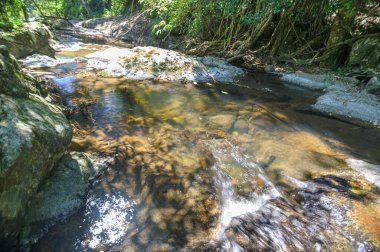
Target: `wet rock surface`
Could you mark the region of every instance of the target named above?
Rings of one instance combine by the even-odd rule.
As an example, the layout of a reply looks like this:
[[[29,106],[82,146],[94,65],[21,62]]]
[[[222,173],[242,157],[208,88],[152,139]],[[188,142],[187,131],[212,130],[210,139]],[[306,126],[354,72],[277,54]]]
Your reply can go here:
[[[366,86],[366,89],[368,93],[375,94],[375,95],[380,96],[380,77],[374,76],[368,82]]]
[[[0,180],[0,220],[1,226],[8,226],[0,231],[1,247],[7,250],[18,243],[18,238],[31,198],[52,169],[54,164],[62,155],[71,141],[72,133],[71,127],[60,109],[46,101],[40,94],[47,94],[33,78],[22,71],[13,57],[2,46],[0,57],[0,72],[2,77],[0,81]]]
[[[66,221],[51,228],[49,233],[33,247],[33,251],[53,250],[58,247],[70,251],[102,250],[151,251],[168,251],[192,249],[196,251],[227,251],[259,248],[263,250],[305,251],[334,248],[338,250],[375,250],[376,225],[368,225],[368,220],[380,216],[374,204],[378,197],[375,187],[363,177],[361,172],[351,169],[345,160],[356,155],[376,165],[379,161],[377,148],[379,136],[374,129],[355,128],[330,119],[300,114],[293,109],[299,105],[314,101],[315,95],[284,87],[274,76],[253,74],[238,86],[230,85],[196,85],[150,81],[134,81],[111,77],[100,71],[87,71],[87,60],[82,62],[73,70],[58,66],[50,71],[58,85],[62,86],[66,99],[73,103],[92,99],[96,101],[73,116],[76,132],[70,150],[111,154],[118,160],[117,165],[108,168],[93,189],[89,192],[85,207]],[[63,52],[63,56],[82,57],[108,47],[86,46],[78,52]],[[367,205],[372,206],[370,214],[363,211]]]
[[[1,75],[0,84],[0,93],[3,94],[16,97],[22,97],[26,98],[30,93],[35,94],[42,95],[46,96],[46,91],[40,86],[38,82],[29,75],[22,71],[16,60],[10,53],[7,47],[3,45],[0,45],[0,71]]]
[[[310,74],[302,72],[298,72],[296,73],[284,74],[281,78],[283,81],[287,82],[311,89],[316,90],[323,90],[330,87],[334,85],[343,86],[351,85],[351,86],[359,83],[359,81],[354,78],[346,77],[338,77],[333,75],[327,74]]]
[[[140,80],[174,81],[187,82],[198,82],[202,83],[209,82],[232,83],[244,74],[244,71],[227,63],[222,60],[210,57],[204,58],[198,58],[189,56],[173,51],[152,47],[136,47],[132,49],[111,48],[113,47],[87,55],[86,58],[88,59],[87,66],[89,70],[93,69],[98,71],[102,71],[107,75],[115,77],[125,77],[129,79]]]
[[[51,47],[50,43],[50,39],[52,39],[52,35],[47,27],[37,22],[33,22],[25,24],[22,28],[10,34],[4,32],[0,34],[0,44],[6,45],[9,49],[11,54],[18,58],[24,57],[30,55],[34,53],[40,53],[52,57],[55,55],[55,50]]]
[[[375,244],[368,241],[359,242],[354,240],[353,236],[359,237],[363,235],[360,229],[352,228],[347,220],[352,214],[349,209],[353,207],[351,202],[345,199],[354,195],[349,192],[351,187],[349,180],[340,177],[328,175],[318,178],[311,182],[303,182],[285,177],[280,188],[286,184],[287,189],[283,188],[284,192],[292,188],[289,192],[289,199],[278,197],[269,200],[256,211],[233,218],[219,239],[206,242],[201,242],[191,247],[187,247],[181,251],[231,251],[235,250],[252,251],[323,251],[333,249],[339,251],[372,251],[376,250]]]
[[[323,90],[324,94],[320,96],[312,107],[317,110],[327,114],[325,115],[333,114],[347,118],[347,119],[352,118],[368,122],[376,126],[380,126],[380,103],[376,96],[370,93],[376,92],[377,88],[376,83],[376,77],[373,77],[367,86],[368,86],[367,90],[361,90],[356,87],[359,81],[354,78],[347,78],[337,77],[330,75],[316,75],[304,73],[285,74],[281,79],[287,82],[314,90]]]
[[[109,162],[106,158],[97,158],[98,160],[94,162],[94,157],[90,157],[83,153],[74,152],[64,155],[56,164],[48,178],[41,186],[31,202],[22,233],[22,244],[25,248],[39,239],[48,231],[48,228],[59,222],[64,220],[79,210],[84,204],[86,200],[86,196],[91,184],[94,180],[106,167]]]

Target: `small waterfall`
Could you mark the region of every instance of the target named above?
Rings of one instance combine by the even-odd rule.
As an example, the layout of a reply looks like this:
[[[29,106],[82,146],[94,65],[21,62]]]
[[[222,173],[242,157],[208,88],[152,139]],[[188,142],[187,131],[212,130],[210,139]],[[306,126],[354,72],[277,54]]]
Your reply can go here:
[[[215,179],[216,186],[219,188],[221,203],[221,209],[220,226],[217,237],[220,238],[224,235],[225,230],[229,225],[234,217],[238,217],[250,213],[257,211],[261,207],[269,200],[281,196],[280,192],[276,189],[271,181],[266,177],[258,164],[248,155],[243,154],[239,147],[235,146],[228,140],[214,140],[207,142],[207,146],[209,147],[217,161],[212,168],[216,174]],[[237,172],[244,174],[244,180],[252,179],[252,177],[256,177],[265,184],[260,187],[265,190],[255,190],[258,188],[251,188],[251,191],[247,197],[243,197],[236,193],[231,183],[231,176],[227,171],[231,163],[235,169],[240,169]]]

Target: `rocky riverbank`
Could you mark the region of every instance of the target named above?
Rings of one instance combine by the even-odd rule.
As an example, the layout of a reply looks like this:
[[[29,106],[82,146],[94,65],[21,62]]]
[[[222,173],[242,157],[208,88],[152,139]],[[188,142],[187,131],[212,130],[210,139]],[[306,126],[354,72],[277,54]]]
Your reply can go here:
[[[213,80],[217,82],[234,83],[234,78],[227,79],[221,75],[225,72],[230,75],[242,75],[239,71],[230,67],[222,60],[195,58],[198,62],[190,61],[186,63],[181,55],[174,52],[152,47],[139,47],[131,49],[111,49],[89,55],[89,67],[106,72],[112,76],[121,75],[134,79],[182,80],[199,82],[209,82]],[[354,77],[343,77],[332,74],[309,74],[301,72],[288,73],[282,69],[281,73],[286,72],[281,79],[286,83],[293,84],[314,90],[325,91],[314,104],[309,107],[306,112],[319,114],[363,125],[373,125],[377,128],[380,124],[380,104],[379,100],[380,88],[379,76],[372,74],[370,80],[367,80],[364,89],[362,83]],[[130,17],[120,17],[95,19],[77,23],[72,31],[87,39],[91,37],[104,37],[137,45],[158,45],[143,26],[148,27],[152,26],[145,13],[137,13]],[[369,69],[377,69],[380,62],[378,55],[369,53],[379,48],[379,40],[374,37],[357,41],[354,45],[348,61],[351,67],[361,66]],[[276,73],[274,66],[268,66],[264,71]],[[245,65],[253,65],[245,61],[256,61],[247,56],[243,60]],[[216,67],[223,71],[214,71],[213,64],[217,63]],[[191,72],[186,71],[191,68]]]
[[[91,156],[81,153],[67,153],[67,149],[72,140],[73,131],[61,108],[51,103],[57,97],[52,97],[51,88],[47,86],[46,82],[40,82],[22,70],[12,53],[19,57],[35,53],[42,53],[53,57],[55,50],[50,46],[51,32],[44,26],[32,23],[13,34],[1,34],[0,47],[0,183],[0,225],[8,228],[0,230],[0,251],[25,250],[46,232],[49,227],[75,213],[83,204],[89,187],[96,177],[113,160],[105,157]],[[13,43],[19,39],[22,43]]]
[[[326,74],[309,74],[301,72],[285,74],[280,78],[285,82],[309,89],[323,91],[323,94],[317,99],[315,104],[312,105],[310,109],[317,111],[328,116],[337,116],[342,119],[347,121],[354,120],[360,120],[378,127],[380,126],[380,82],[378,77],[373,77],[364,88],[359,86],[359,82],[357,79],[349,77],[342,77]]]
[[[66,150],[71,140],[72,134],[72,129],[59,107],[51,104],[45,99],[47,93],[41,85],[29,75],[22,71],[15,59],[3,45],[0,51],[0,97],[0,172],[0,224],[8,228],[0,230],[1,247],[8,249],[18,243],[21,228],[25,225],[25,218],[32,198],[38,190],[43,181],[48,177],[54,166]]]
[[[55,55],[50,44],[51,34],[44,26],[30,25],[24,43],[20,48],[13,45],[12,41],[25,35],[6,35],[6,43],[10,47],[0,47],[0,128],[0,185],[0,225],[10,227],[0,231],[1,249],[10,250],[17,248],[26,249],[44,235],[49,228],[57,223],[66,219],[83,206],[88,190],[95,179],[106,167],[116,162],[110,158],[76,152],[68,153],[67,149],[70,143],[79,150],[88,148],[89,141],[72,142],[72,127],[59,107],[50,103],[53,99],[45,87],[31,76],[22,71],[12,53],[20,57],[39,52],[20,61],[30,69],[53,68],[63,64],[75,69],[78,65],[85,66],[84,74],[88,74],[95,78],[118,78],[118,80],[143,80],[152,81],[149,85],[159,82],[210,83],[238,84],[239,79],[245,72],[221,59],[210,57],[195,57],[176,52],[155,47],[136,47],[132,49],[104,46],[94,49],[94,45],[83,55],[61,59],[47,58]],[[326,93],[321,96],[311,108],[329,115],[336,114],[348,119],[357,118],[376,126],[380,125],[379,102],[376,96],[378,88],[378,79],[371,80],[367,90],[358,90],[354,79],[341,79],[327,75],[312,75],[301,73],[283,75],[283,81],[315,90],[322,90]],[[242,119],[243,112],[236,118],[236,107],[231,107],[231,113],[214,115],[210,120],[210,127],[222,128],[226,132],[231,131],[237,136],[255,132],[255,128],[249,126],[250,117]],[[170,113],[166,111],[159,111],[169,118],[161,116],[161,120],[171,120],[178,125],[200,124],[203,119],[195,114],[185,118],[181,113],[175,116]],[[63,35],[60,42],[53,45],[57,49],[65,50],[83,46],[81,41],[69,37],[67,42]],[[72,83],[80,80],[86,82],[85,78],[50,74],[57,83],[65,84],[72,88]],[[175,159],[184,157],[185,150],[174,157],[173,164],[163,166],[163,173],[167,174],[172,168],[184,161]],[[205,217],[211,205],[205,199],[203,203],[197,203],[206,213],[201,221],[205,226],[211,217]],[[127,165],[131,169],[138,168],[142,161],[139,155],[135,160]],[[273,205],[282,207],[285,212],[292,206],[276,201]],[[104,145],[107,150],[118,149],[119,142],[111,147],[106,140]],[[102,27],[88,21],[87,27]],[[164,145],[162,156],[169,150],[169,145]],[[196,168],[198,164],[190,163],[188,170]],[[361,163],[356,170],[368,170]],[[135,100],[146,101],[148,96],[143,96]],[[194,215],[194,223],[198,222],[199,215]],[[173,179],[165,180],[162,184],[169,184]],[[157,184],[155,191],[159,191],[161,185]],[[193,106],[200,106],[197,99]],[[270,206],[262,212],[271,211]],[[172,103],[175,107],[180,101]],[[158,149],[151,152],[158,153]],[[156,107],[161,107],[159,102]]]

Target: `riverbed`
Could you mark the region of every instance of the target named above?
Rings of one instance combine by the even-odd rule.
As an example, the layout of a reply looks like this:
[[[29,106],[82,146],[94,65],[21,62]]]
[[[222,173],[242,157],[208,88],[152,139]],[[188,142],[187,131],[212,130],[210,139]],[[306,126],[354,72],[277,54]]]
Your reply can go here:
[[[60,64],[42,65],[31,70],[33,74],[51,77],[60,86],[67,107],[85,104],[84,109],[72,116],[75,134],[70,150],[117,156],[117,161],[102,174],[88,194],[85,207],[66,221],[50,229],[46,236],[33,247],[32,251],[175,251],[179,250],[212,251],[249,251],[253,249],[281,251],[376,251],[380,245],[380,204],[379,189],[367,179],[380,176],[380,132],[377,128],[366,127],[312,114],[305,113],[304,108],[312,104],[321,93],[293,86],[280,81],[276,76],[260,73],[247,73],[237,84],[203,84],[131,80],[106,76],[87,68],[81,57],[105,48],[104,45],[78,43],[73,49],[61,52],[56,56]]]

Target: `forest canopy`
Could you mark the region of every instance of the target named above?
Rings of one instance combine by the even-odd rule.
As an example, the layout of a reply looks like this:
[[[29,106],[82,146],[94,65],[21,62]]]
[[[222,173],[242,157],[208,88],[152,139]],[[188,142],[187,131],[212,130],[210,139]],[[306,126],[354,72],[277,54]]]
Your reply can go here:
[[[303,64],[319,63],[329,65],[344,65],[347,60],[347,53],[354,42],[359,39],[379,37],[380,2],[374,0],[3,0],[0,4],[0,27],[17,27],[23,21],[27,21],[29,17],[44,16],[84,19],[128,15],[135,11],[146,11],[154,21],[152,32],[160,39],[166,39],[170,36],[181,36],[187,40],[187,45],[196,54],[217,52],[226,56],[238,56],[248,50],[252,50],[257,53],[264,53],[280,60]]]

